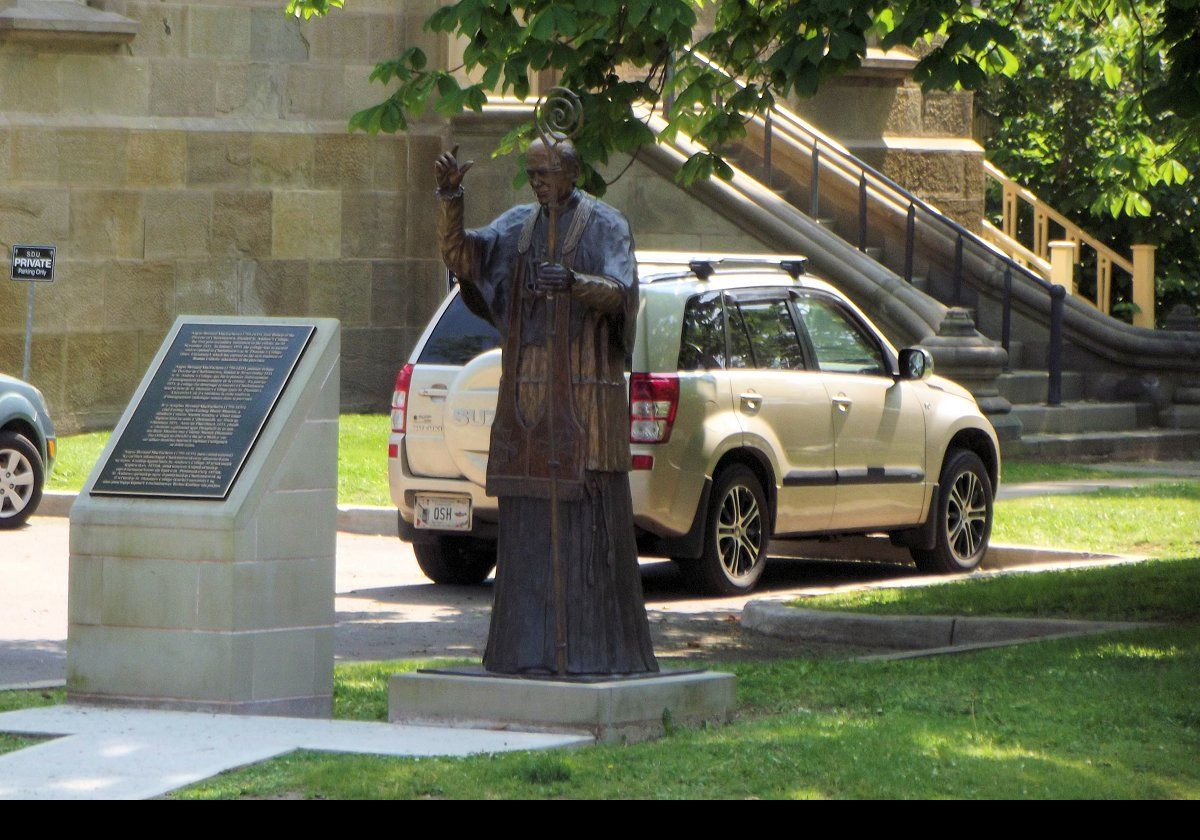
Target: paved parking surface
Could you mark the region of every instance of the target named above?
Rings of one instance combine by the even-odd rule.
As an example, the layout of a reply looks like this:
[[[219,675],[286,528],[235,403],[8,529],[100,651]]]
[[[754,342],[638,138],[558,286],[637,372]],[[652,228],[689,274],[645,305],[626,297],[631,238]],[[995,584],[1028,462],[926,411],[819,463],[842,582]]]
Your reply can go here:
[[[341,661],[426,657],[480,657],[486,640],[492,584],[471,587],[434,586],[421,575],[410,548],[394,537],[338,533],[336,657]],[[65,679],[69,521],[59,517],[34,517],[24,529],[0,533],[0,686]],[[798,655],[796,643],[783,643],[740,630],[740,615],[748,597],[699,598],[686,589],[671,562],[648,560],[643,562],[643,580],[656,650],[661,658],[732,659]],[[791,543],[772,546],[772,559],[753,597],[788,598],[848,588],[881,585],[921,585],[931,580],[904,563],[905,554],[877,541],[854,540],[831,543]],[[994,568],[1018,565],[1089,562],[1085,557],[993,549],[987,562]],[[803,652],[821,654],[821,646],[808,646]],[[1090,562],[1108,562],[1100,556]]]

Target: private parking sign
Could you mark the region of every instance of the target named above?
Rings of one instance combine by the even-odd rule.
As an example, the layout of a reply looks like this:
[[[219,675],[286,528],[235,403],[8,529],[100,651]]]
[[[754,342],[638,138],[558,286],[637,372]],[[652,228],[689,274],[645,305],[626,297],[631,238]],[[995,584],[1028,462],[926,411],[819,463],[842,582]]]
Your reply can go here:
[[[55,246],[14,245],[12,249],[11,280],[23,281],[52,282],[54,265]]]

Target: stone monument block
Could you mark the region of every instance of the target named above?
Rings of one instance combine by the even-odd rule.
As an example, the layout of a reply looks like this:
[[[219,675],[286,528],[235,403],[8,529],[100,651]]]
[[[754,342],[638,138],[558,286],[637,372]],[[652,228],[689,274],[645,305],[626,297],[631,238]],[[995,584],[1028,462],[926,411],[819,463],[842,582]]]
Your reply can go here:
[[[340,324],[332,319],[183,316],[171,328],[72,509],[68,641],[68,695],[72,701],[240,713],[329,716],[332,704],[337,444],[339,400]]]

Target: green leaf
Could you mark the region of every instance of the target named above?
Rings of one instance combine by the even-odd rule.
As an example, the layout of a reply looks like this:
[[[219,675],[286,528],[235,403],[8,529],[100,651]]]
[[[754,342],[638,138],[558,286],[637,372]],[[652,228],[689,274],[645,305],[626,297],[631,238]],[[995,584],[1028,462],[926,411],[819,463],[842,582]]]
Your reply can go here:
[[[712,153],[698,152],[690,156],[681,167],[676,176],[676,182],[683,186],[689,186],[698,181],[708,178],[713,173],[713,157]]]
[[[1122,73],[1120,67],[1113,63],[1106,63],[1103,68],[1104,80],[1109,88],[1115,90],[1120,84],[1122,77]]]
[[[454,5],[440,7],[428,17],[424,24],[424,29],[435,32],[451,32],[456,28],[458,21],[458,7]]]
[[[1150,216],[1151,206],[1148,200],[1141,194],[1134,192],[1130,192],[1125,196],[1124,209],[1126,215],[1133,216]]]

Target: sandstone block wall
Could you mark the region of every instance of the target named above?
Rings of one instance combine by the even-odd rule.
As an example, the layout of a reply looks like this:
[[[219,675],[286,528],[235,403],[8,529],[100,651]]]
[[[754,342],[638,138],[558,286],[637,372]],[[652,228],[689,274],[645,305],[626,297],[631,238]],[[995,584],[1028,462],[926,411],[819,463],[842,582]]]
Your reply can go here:
[[[57,245],[56,281],[37,287],[31,378],[46,394],[61,430],[112,426],[174,318],[182,314],[329,316],[342,320],[343,352],[342,401],[346,409],[385,409],[395,373],[445,289],[433,237],[431,166],[447,130],[438,120],[417,125],[404,135],[370,137],[345,130],[351,113],[382,98],[385,88],[367,81],[373,64],[417,43],[437,62],[446,46],[420,29],[435,1],[360,0],[324,20],[303,23],[284,14],[282,0],[203,0],[199,2],[99,0],[91,5],[138,21],[138,33],[128,45],[0,41],[0,248],[18,243]],[[0,278],[0,370],[21,373],[27,285]]]
[[[868,57],[862,70],[842,78],[827,80],[813,98],[791,103],[795,111],[841,143],[862,160],[919,197],[929,201],[969,230],[978,231],[984,211],[983,149],[972,138],[972,93],[965,91],[923,93],[908,75],[904,62],[887,68],[878,66],[884,60]]]

